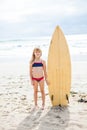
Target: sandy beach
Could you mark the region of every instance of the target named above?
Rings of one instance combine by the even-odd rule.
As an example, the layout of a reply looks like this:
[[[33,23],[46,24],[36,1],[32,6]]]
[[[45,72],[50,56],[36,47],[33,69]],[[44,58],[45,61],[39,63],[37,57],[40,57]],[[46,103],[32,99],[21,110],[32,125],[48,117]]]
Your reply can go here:
[[[87,83],[87,69],[86,71],[87,62],[73,62],[72,65],[72,81],[70,98],[70,102],[67,107],[62,107],[56,106],[58,107],[52,107],[49,97],[48,92],[48,88],[45,84],[46,98],[46,103],[45,108],[43,111],[41,108],[41,95],[39,91],[38,94],[38,104],[39,108],[35,110],[34,107],[33,93],[33,89],[30,83],[29,75],[28,74],[29,72],[28,67],[28,63],[22,63],[16,62],[16,64],[12,63],[1,63],[0,66],[0,73],[1,71],[0,78],[0,89],[1,87],[0,94],[0,130],[87,130],[87,87],[86,89]]]
[[[87,130],[87,0],[35,0],[0,0],[0,130]],[[44,86],[45,92],[45,107],[44,104],[44,94],[41,98],[41,92],[43,93],[42,85],[40,88],[38,87],[38,98],[37,103],[34,102],[35,93],[34,93],[37,89],[32,87],[31,83],[38,84],[30,81],[30,77],[38,82],[44,78],[46,82]],[[56,99],[60,105],[53,107],[51,101],[55,101]],[[67,102],[61,97],[65,97],[68,102],[68,106],[61,106],[61,104]],[[46,60],[47,70],[48,74],[46,76],[45,66],[45,62]],[[40,51],[34,48],[40,48],[42,53],[36,53]],[[38,108],[35,109],[35,103],[38,104]],[[48,88],[47,84],[50,84],[50,89]],[[30,61],[32,61],[32,65],[30,67]],[[71,86],[70,83],[70,79],[71,77]],[[43,96],[43,104],[42,102],[42,98]],[[70,64],[70,59],[71,61],[71,67]],[[49,90],[50,90],[50,96],[49,95]],[[69,96],[69,91],[70,89],[70,94]],[[44,70],[44,72],[41,71]]]

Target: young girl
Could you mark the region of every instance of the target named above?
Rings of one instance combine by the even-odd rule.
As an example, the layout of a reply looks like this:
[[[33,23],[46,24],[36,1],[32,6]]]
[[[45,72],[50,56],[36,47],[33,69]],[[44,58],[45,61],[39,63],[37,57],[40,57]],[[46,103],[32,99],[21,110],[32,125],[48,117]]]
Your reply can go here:
[[[44,83],[44,78],[47,84],[47,76],[46,69],[46,65],[45,61],[41,59],[42,52],[39,48],[35,48],[33,51],[32,56],[32,58],[30,62],[30,75],[31,83],[33,86],[34,90],[34,94],[35,108],[39,107],[37,105],[37,99],[38,87],[39,84],[40,88],[40,89],[42,97],[42,109],[44,109],[45,103],[45,98]]]

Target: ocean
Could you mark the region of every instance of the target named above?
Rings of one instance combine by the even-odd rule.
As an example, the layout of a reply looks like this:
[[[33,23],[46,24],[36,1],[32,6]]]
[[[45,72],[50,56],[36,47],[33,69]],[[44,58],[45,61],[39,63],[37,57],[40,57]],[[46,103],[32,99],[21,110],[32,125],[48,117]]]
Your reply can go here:
[[[41,48],[43,53],[42,57],[45,59],[47,59],[48,51],[49,46],[51,38],[49,37],[40,37],[36,38],[32,38],[28,40],[12,40],[0,41],[0,62],[4,62],[10,60],[8,61],[13,61],[18,59],[19,60],[23,60],[24,58],[26,61],[28,57],[28,60],[31,56],[33,48],[38,47],[40,47]],[[72,62],[73,61],[87,61],[87,36],[86,34],[84,35],[66,35],[66,38],[70,52]]]

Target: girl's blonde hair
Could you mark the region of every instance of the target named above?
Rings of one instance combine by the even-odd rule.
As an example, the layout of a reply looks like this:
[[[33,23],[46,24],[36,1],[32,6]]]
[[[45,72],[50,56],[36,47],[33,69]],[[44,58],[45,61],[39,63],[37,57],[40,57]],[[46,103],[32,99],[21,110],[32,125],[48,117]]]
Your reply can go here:
[[[35,54],[34,53],[36,52],[40,52],[42,56],[42,53],[41,49],[37,48],[36,47],[33,51],[32,56],[30,63],[32,63],[35,59]]]

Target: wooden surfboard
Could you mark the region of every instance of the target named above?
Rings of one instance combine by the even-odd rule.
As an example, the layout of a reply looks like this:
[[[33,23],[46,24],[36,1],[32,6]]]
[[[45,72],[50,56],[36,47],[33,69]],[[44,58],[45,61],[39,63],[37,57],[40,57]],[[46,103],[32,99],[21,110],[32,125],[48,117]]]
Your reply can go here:
[[[62,106],[67,106],[68,102],[69,104],[69,99],[71,83],[71,64],[69,51],[68,47],[67,42],[63,33],[59,26],[57,26],[53,34],[52,39],[50,43],[48,55],[47,67],[48,75],[48,79],[49,83],[48,88],[50,98],[53,106],[61,105]]]

